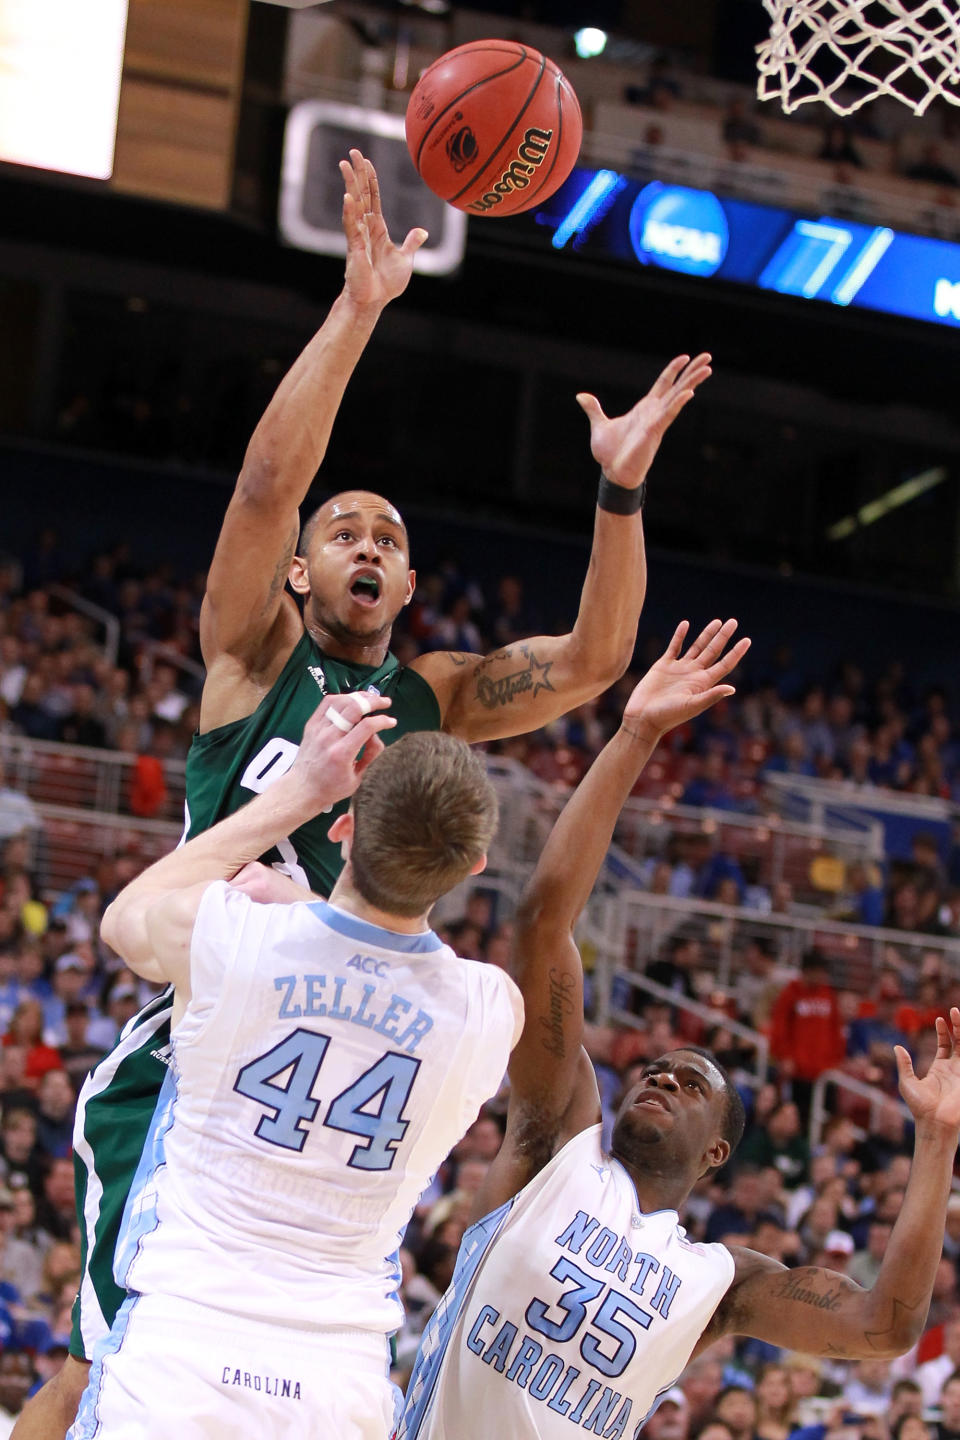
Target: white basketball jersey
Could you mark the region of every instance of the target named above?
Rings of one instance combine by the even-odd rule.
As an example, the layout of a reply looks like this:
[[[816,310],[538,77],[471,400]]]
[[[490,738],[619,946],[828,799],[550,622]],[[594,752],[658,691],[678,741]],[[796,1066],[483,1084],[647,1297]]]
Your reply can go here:
[[[191,1002],[173,1033],[173,1060],[126,1210],[117,1252],[116,1279],[134,1292],[168,1294],[285,1326],[336,1326],[389,1332],[400,1324],[398,1245],[414,1205],[440,1164],[499,1084],[522,1024],[522,1001],[515,985],[499,969],[460,958],[432,932],[410,935],[380,929],[323,902],[262,906],[222,882],[208,888],[199,907],[191,947]]]
[[[519,1440],[571,1440],[573,1428],[612,1439],[631,1440],[662,1394],[679,1376],[734,1275],[733,1257],[724,1246],[689,1242],[674,1210],[642,1213],[629,1172],[602,1150],[600,1125],[576,1135],[514,1199],[479,1222],[464,1235],[453,1280],[424,1334],[397,1440],[468,1440],[481,1434]]]

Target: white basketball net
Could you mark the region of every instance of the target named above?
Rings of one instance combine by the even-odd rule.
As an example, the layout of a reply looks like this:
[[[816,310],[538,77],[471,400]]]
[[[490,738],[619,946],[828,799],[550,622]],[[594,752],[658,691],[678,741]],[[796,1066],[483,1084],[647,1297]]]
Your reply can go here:
[[[779,98],[784,112],[791,113],[800,105],[818,100],[843,116],[882,96],[892,97],[921,116],[937,94],[956,106],[960,104],[960,15],[954,7],[957,0],[762,0],[772,19],[770,39],[757,46],[759,76],[757,93],[760,99]]]

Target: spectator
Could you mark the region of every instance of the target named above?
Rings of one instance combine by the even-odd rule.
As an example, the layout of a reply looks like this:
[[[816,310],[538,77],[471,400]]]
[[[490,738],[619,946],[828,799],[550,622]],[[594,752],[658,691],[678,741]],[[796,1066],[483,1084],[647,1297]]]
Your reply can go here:
[[[908,1046],[908,1037],[895,1021],[903,999],[899,978],[895,971],[888,970],[881,975],[877,988],[873,1014],[857,1018],[851,1023],[848,1040],[848,1054],[853,1057],[860,1056],[879,1059],[891,1051],[895,1045]]]
[[[863,1416],[885,1416],[888,1411],[891,1397],[892,1383],[890,1372],[890,1361],[885,1359],[861,1359],[854,1364],[852,1376],[843,1388],[843,1398],[850,1411]]]
[[[740,97],[735,97],[729,102],[724,118],[722,130],[722,138],[726,144],[740,144],[757,147],[761,142],[761,131],[755,119],[748,113],[745,101]]]
[[[76,1096],[68,1075],[64,1068],[47,1071],[40,1081],[38,1093],[37,1135],[40,1146],[48,1155],[58,1158],[69,1157],[72,1146],[73,1118]]]
[[[65,1041],[58,1047],[63,1067],[74,1091],[78,1092],[87,1075],[106,1053],[104,1049],[93,1044],[88,1038],[89,1013],[87,1004],[80,999],[66,1004],[64,1023]]]
[[[764,1201],[763,1189],[760,1172],[756,1167],[745,1166],[738,1169],[731,1183],[726,1201],[717,1204],[707,1222],[705,1238],[708,1243],[714,1242],[747,1244],[761,1217],[768,1217],[770,1212]]]
[[[662,1397],[657,1407],[643,1425],[643,1434],[646,1440],[689,1440],[689,1406],[683,1390],[677,1386],[672,1386]]]
[[[939,144],[935,141],[928,141],[922,148],[919,160],[906,168],[903,173],[909,178],[941,186],[954,187],[958,185],[958,176],[944,162]]]
[[[874,1219],[868,1224],[865,1249],[858,1249],[851,1260],[847,1272],[850,1278],[866,1288],[870,1288],[875,1283],[892,1230],[892,1225],[888,1220]]]
[[[853,142],[847,127],[841,122],[834,121],[828,124],[824,132],[823,142],[818,155],[819,159],[859,168],[863,167],[863,159]]]
[[[6,772],[2,759],[0,759],[0,842],[27,832],[40,830],[41,824],[39,813],[27,795],[13,788],[7,783]]]
[[[918,1366],[914,1377],[922,1389],[925,1407],[931,1407],[935,1405],[945,1384],[960,1367],[960,1317],[952,1319],[943,1326],[943,1351],[941,1355]]]
[[[688,1364],[681,1377],[680,1386],[688,1402],[691,1428],[695,1430],[698,1426],[715,1413],[715,1403],[723,1387],[723,1365],[714,1354],[707,1353],[696,1358]]]
[[[96,712],[96,696],[93,687],[85,682],[73,686],[72,709],[60,722],[59,739],[66,744],[96,748],[104,748],[107,743],[106,727]]]
[[[73,1164],[70,1159],[61,1158],[50,1161],[43,1183],[42,1193],[37,1202],[37,1216],[39,1227],[55,1240],[70,1241],[73,1237],[76,1225],[76,1205],[74,1191]]]
[[[17,1045],[25,1047],[26,1053],[23,1075],[25,1084],[34,1090],[47,1070],[61,1068],[60,1056],[55,1048],[44,1043],[43,1036],[43,1008],[37,999],[22,1000],[13,1015],[9,1030],[3,1038],[3,1045]]]
[[[960,1371],[953,1370],[942,1383],[939,1398],[940,1417],[936,1427],[936,1440],[960,1440]]]
[[[771,1113],[762,1125],[755,1126],[745,1138],[738,1150],[738,1160],[763,1168],[772,1165],[779,1171],[784,1185],[788,1189],[800,1184],[805,1174],[810,1159],[807,1141],[802,1134],[799,1110],[794,1102],[781,1102]]]
[[[35,1378],[33,1365],[29,1354],[22,1350],[4,1349],[0,1356],[0,1440],[8,1440]]]
[[[29,1304],[42,1289],[43,1256],[42,1251],[24,1239],[16,1237],[16,1199],[11,1190],[4,1186],[0,1188],[0,1286],[0,1296],[8,1305]],[[12,1287],[13,1292],[2,1293],[6,1287]]]
[[[775,1003],[771,1019],[771,1054],[785,1078],[791,1082],[792,1095],[803,1117],[808,1115],[814,1081],[826,1070],[839,1065],[845,1057],[845,1045],[836,992],[830,983],[828,962],[819,951],[812,949],[806,952],[801,963],[801,976],[786,985]]]
[[[782,1364],[767,1364],[761,1370],[755,1389],[757,1404],[757,1418],[754,1430],[755,1440],[786,1440],[793,1429],[794,1399],[791,1387],[790,1372]]]
[[[727,1385],[717,1395],[713,1410],[712,1418],[720,1421],[726,1425],[733,1436],[733,1440],[753,1440],[756,1430],[758,1411],[757,1397],[753,1391],[741,1385]]]

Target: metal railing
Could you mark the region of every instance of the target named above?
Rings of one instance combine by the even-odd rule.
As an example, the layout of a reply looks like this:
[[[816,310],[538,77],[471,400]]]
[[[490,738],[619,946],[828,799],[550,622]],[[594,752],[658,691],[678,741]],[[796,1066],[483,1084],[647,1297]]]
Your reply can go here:
[[[618,896],[616,943],[621,963],[642,970],[649,961],[659,955],[670,938],[681,935],[699,939],[703,953],[703,969],[716,977],[714,982],[735,992],[736,963],[748,940],[759,937],[769,943],[779,964],[798,969],[805,949],[816,948],[825,953],[835,984],[866,993],[883,966],[897,968],[908,982],[916,972],[921,954],[933,951],[942,957],[947,975],[960,980],[960,939],[862,926],[822,918],[814,913],[802,915],[762,914],[752,910],[705,901],[649,894],[624,889]]]
[[[746,1077],[753,1088],[759,1088],[766,1081],[769,1071],[769,1043],[766,1036],[730,1018],[726,1013],[681,995],[643,975],[617,968],[610,973],[612,984],[619,984],[649,994],[655,999],[693,1017],[707,1027],[721,1026],[753,1053],[754,1060],[753,1072]],[[646,1028],[644,1022],[629,1010],[620,1005],[610,1004],[595,1015],[598,1024],[613,1022],[621,1026],[642,1031]]]
[[[116,666],[121,635],[120,621],[117,616],[88,600],[76,592],[60,584],[50,584],[47,588],[48,594],[78,612],[94,620],[103,627],[104,632],[103,649],[104,657],[111,666]]]
[[[885,1110],[899,1114],[905,1121],[912,1123],[913,1117],[907,1105],[899,1098],[855,1078],[842,1071],[832,1069],[822,1073],[814,1084],[812,1095],[809,1128],[809,1137],[811,1149],[820,1143],[824,1125],[837,1111],[828,1107],[826,1101],[827,1090],[831,1087],[847,1092],[865,1102],[868,1123],[866,1127],[857,1125],[851,1121],[858,1138],[863,1138],[867,1133],[877,1130],[880,1112]]]

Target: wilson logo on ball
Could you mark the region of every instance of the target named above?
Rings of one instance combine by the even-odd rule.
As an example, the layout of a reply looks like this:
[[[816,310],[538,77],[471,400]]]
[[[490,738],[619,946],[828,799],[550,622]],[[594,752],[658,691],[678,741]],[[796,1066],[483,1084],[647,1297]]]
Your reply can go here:
[[[489,191],[479,199],[470,203],[468,209],[481,214],[502,202],[504,197],[527,187],[548,153],[553,131],[531,127],[526,130],[522,143],[518,148],[516,157]]]
[[[465,126],[448,137],[446,145],[447,154],[455,171],[460,173],[476,160],[479,152],[477,140],[469,126]]]

